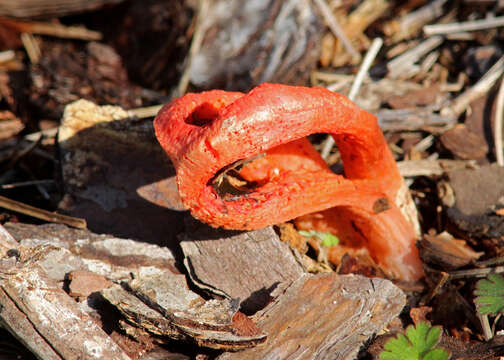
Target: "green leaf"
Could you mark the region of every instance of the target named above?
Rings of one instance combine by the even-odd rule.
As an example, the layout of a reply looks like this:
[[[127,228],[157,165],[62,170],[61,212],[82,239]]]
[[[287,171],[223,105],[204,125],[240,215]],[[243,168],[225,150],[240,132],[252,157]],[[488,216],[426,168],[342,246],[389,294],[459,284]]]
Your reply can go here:
[[[496,314],[504,312],[504,279],[502,276],[495,274],[489,274],[488,277],[477,282],[475,293],[477,296],[475,299],[476,307],[480,315]]]
[[[439,349],[433,349],[423,356],[422,360],[444,360],[449,359],[450,355],[450,353],[442,348],[437,348]]]
[[[409,326],[406,330],[406,334],[398,334],[396,338],[389,339],[384,346],[384,351],[381,352],[380,359],[385,360],[447,360],[450,356],[449,352],[440,348],[434,348],[438,343],[440,339],[442,330],[441,326],[436,326],[432,327],[428,322],[419,322],[417,327]]]
[[[334,246],[339,244],[339,238],[336,236],[328,232],[320,232],[312,230],[308,231],[301,230],[297,232],[303,236],[308,237],[315,237],[319,239],[324,246],[329,247]]]

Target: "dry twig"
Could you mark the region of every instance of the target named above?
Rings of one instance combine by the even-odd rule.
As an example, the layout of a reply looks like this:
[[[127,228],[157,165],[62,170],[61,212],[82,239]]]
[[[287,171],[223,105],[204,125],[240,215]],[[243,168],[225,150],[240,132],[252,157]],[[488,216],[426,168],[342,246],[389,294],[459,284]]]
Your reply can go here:
[[[456,117],[449,114],[435,114],[436,108],[412,108],[410,109],[384,109],[374,113],[378,118],[379,126],[385,131],[400,131],[407,130],[411,131],[416,130],[427,130],[431,132],[441,132],[453,126],[456,122]]]
[[[63,215],[34,207],[2,196],[0,196],[0,206],[9,210],[17,212],[40,219],[46,221],[55,223],[59,223],[78,228],[85,229],[87,226],[85,219],[77,218]]]
[[[464,22],[445,24],[426,25],[423,29],[424,33],[428,36],[434,35],[456,33],[489,29],[504,26],[504,16],[502,17],[497,17],[478,20]]]
[[[503,141],[502,136],[503,126],[504,104],[504,77],[501,81],[501,83],[497,97],[496,104],[496,111],[494,129],[494,136],[495,150],[497,162],[499,166],[504,166]]]
[[[52,128],[32,133],[25,136],[24,139],[30,141],[34,142],[38,142],[42,136],[47,138],[54,137],[57,135],[58,129],[57,127],[54,128]]]
[[[488,341],[492,339],[493,338],[493,334],[489,324],[488,315],[485,315],[477,313],[476,315],[480,322],[483,332],[483,334],[485,341]]]
[[[12,50],[7,50],[5,51],[1,51],[0,54],[0,63],[2,63],[14,60],[15,58],[15,52]]]
[[[473,101],[487,93],[494,85],[504,72],[504,55],[487,71],[477,83],[456,98],[447,106],[441,110],[441,115],[446,116],[457,116],[463,113],[469,105]]]
[[[55,180],[49,179],[45,179],[47,180],[33,180],[20,182],[8,184],[4,184],[0,186],[2,190],[3,189],[10,189],[15,188],[28,186],[39,185],[53,184]]]
[[[389,73],[389,77],[396,78],[405,72],[411,69],[412,66],[423,56],[427,54],[439,46],[444,41],[442,36],[434,36],[429,38],[428,38],[413,49],[409,50],[401,55],[388,62],[387,67]]]
[[[473,160],[454,160],[442,159],[438,160],[432,159],[424,159],[420,160],[397,161],[397,164],[399,171],[403,177],[432,176],[439,176],[443,174],[457,169],[472,168],[476,167],[476,162]]]
[[[388,25],[386,29],[388,35],[392,35],[392,40],[396,42],[404,39],[414,34],[426,24],[434,20],[443,14],[443,7],[448,0],[435,0],[408,14],[400,18],[397,22],[395,21]]]
[[[181,77],[177,88],[177,92],[178,96],[184,95],[186,91],[190,81],[190,73],[192,61],[195,56],[199,51],[203,42],[204,37],[206,29],[205,22],[209,9],[210,5],[210,0],[199,0],[199,10],[197,16],[194,32],[188,56],[186,65]]]
[[[479,278],[486,277],[487,275],[492,273],[497,274],[504,272],[504,266],[499,266],[495,267],[479,269],[459,270],[448,273],[450,274],[450,280],[462,279],[467,278]]]
[[[30,60],[32,64],[36,64],[39,62],[41,55],[41,50],[39,44],[37,40],[32,34],[28,33],[22,33],[21,36],[21,40]]]
[[[52,36],[56,37],[76,39],[88,41],[97,41],[102,39],[102,35],[100,32],[94,31],[78,26],[65,26],[60,24],[54,23],[41,22],[23,21],[4,18],[0,18],[0,23],[21,33],[27,33]]]
[[[375,38],[367,53],[355,78],[355,80],[349,93],[348,98],[353,101],[355,98],[362,84],[364,78],[368,72],[371,65],[379,51],[384,41],[380,38]],[[323,158],[326,160],[331,150],[334,145],[334,139],[329,135],[324,143],[323,148],[321,153]]]
[[[318,7],[332,32],[342,43],[345,48],[355,61],[358,61],[361,57],[359,52],[355,49],[346,35],[339,24],[336,18],[331,11],[325,0],[315,0],[315,3]]]
[[[137,118],[142,119],[146,118],[155,117],[163,105],[154,105],[152,106],[139,108],[128,110],[128,112],[129,112],[136,116]]]

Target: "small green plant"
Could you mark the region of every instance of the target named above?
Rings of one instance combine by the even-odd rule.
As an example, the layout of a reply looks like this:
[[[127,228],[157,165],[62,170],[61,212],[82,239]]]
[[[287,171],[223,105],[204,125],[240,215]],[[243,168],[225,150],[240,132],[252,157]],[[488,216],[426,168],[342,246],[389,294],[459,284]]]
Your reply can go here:
[[[381,360],[449,360],[450,354],[447,350],[440,348],[435,348],[440,340],[442,329],[439,325],[433,327],[427,322],[421,322],[415,327],[411,324],[406,330],[405,334],[398,334],[397,337],[388,340],[384,346],[384,351],[381,352],[380,357]]]
[[[315,237],[319,239],[324,246],[329,247],[333,246],[338,245],[339,241],[338,237],[330,233],[326,232],[320,232],[312,230],[308,231],[301,230],[297,232],[303,236],[308,237]]]
[[[475,301],[479,314],[484,315],[495,315],[504,312],[504,279],[502,276],[495,274],[489,274],[488,277],[477,282],[476,286],[475,295],[477,295]]]

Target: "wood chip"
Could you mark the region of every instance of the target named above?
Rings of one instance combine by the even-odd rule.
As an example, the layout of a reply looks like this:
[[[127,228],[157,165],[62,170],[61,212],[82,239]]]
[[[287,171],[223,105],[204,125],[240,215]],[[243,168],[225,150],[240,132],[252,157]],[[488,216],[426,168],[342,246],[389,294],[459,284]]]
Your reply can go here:
[[[219,360],[278,359],[355,359],[360,348],[367,339],[382,330],[402,309],[405,303],[405,296],[400,289],[387,280],[350,275],[325,274],[304,275],[278,294],[279,296],[263,311],[255,316],[259,328],[268,334],[268,341],[260,346],[237,353],[226,353],[218,357]]]
[[[130,359],[93,320],[80,309],[75,301],[68,296],[54,281],[48,278],[42,269],[35,264],[28,264],[16,269],[1,269],[2,277],[0,283],[1,291],[7,295],[13,306],[17,307],[31,324],[33,328],[58,355],[65,359],[100,358],[125,360]],[[17,322],[24,319],[17,320],[15,314],[6,312],[4,310],[14,308],[10,305],[0,313],[2,322],[9,322],[8,327],[14,329],[18,327]],[[34,353],[48,352],[47,346],[39,346],[28,340],[24,342],[38,348],[31,349]],[[58,358],[51,354],[50,358]]]
[[[270,300],[269,293],[281,282],[296,280],[305,271],[287,244],[282,242],[272,227],[248,232],[233,232],[213,229],[204,225],[198,226],[194,221],[189,227],[183,240],[180,244],[185,256],[184,263],[193,282],[199,287],[210,292],[231,298],[238,298],[242,300],[242,309],[247,313],[252,313],[264,307]]]
[[[165,271],[165,272],[151,275],[143,274],[124,286],[128,291],[118,285],[113,286],[102,291],[103,296],[112,304],[117,307],[130,322],[155,335],[194,342],[200,346],[218,349],[236,350],[251,347],[265,341],[266,337],[244,314],[238,315],[239,302],[227,299],[206,301],[188,288],[184,275],[179,275]]]
[[[112,283],[103,276],[88,271],[82,270],[77,270],[69,273],[68,276],[68,280],[70,281],[69,288],[69,295],[73,297],[88,297],[91,293],[99,291],[112,285]]]
[[[504,184],[502,180],[504,176],[504,168],[496,164],[488,166],[483,166],[477,169],[466,169],[453,171],[448,174],[449,180],[449,184],[454,193],[455,201],[453,206],[447,208],[446,214],[450,222],[455,225],[459,233],[468,238],[500,238],[504,233],[504,218],[494,213],[495,209],[503,207],[504,203]]]
[[[454,127],[446,131],[441,135],[440,139],[443,145],[449,150],[458,158],[467,160],[472,159],[480,159],[486,156],[489,149],[484,137],[481,136],[471,131],[463,124],[458,124]]]
[[[435,265],[446,271],[451,271],[476,261],[484,253],[480,252],[476,252],[470,248],[464,240],[454,238],[452,235],[447,232],[436,235],[428,235],[427,233],[419,243],[419,249],[422,260],[426,263],[431,265]]]

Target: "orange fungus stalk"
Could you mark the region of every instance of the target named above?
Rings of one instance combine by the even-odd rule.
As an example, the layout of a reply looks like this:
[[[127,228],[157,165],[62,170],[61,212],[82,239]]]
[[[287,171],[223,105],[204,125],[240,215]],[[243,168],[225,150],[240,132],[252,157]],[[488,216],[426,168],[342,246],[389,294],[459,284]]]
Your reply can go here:
[[[359,108],[342,95],[319,88],[298,87],[275,84],[263,84],[246,94],[216,90],[195,94],[188,94],[166,105],[153,122],[157,138],[173,162],[177,172],[177,181],[181,199],[195,217],[215,227],[250,230],[295,219],[298,226],[326,230],[338,235],[343,242],[358,247],[366,247],[376,263],[391,277],[407,280],[416,280],[424,275],[415,242],[418,234],[407,211],[407,192],[392,155],[374,116]],[[344,176],[333,173],[305,136],[314,133],[330,133],[335,140],[340,152],[345,172]]]

